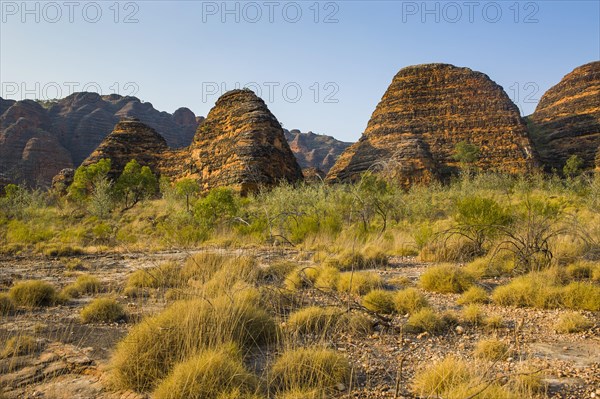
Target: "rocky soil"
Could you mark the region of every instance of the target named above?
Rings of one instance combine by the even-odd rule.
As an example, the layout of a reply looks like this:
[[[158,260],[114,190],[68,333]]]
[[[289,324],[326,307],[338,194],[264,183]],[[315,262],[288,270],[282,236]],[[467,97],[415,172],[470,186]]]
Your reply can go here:
[[[0,359],[0,398],[143,398],[131,392],[113,392],[108,388],[106,367],[111,351],[126,332],[142,315],[154,312],[165,306],[164,298],[156,297],[133,300],[118,294],[128,274],[139,269],[154,266],[165,260],[184,260],[190,252],[164,252],[155,254],[121,253],[57,259],[37,258],[5,258],[0,263],[0,288],[5,291],[16,281],[24,279],[44,279],[59,288],[71,283],[82,271],[97,276],[107,291],[116,293],[130,314],[128,322],[109,324],[82,324],[78,317],[79,310],[93,298],[84,296],[65,305],[30,311],[21,310],[18,314],[3,318],[0,328],[0,341],[21,334],[29,334],[37,338],[37,351],[31,355]],[[556,334],[552,327],[561,311],[506,308],[493,305],[482,305],[486,315],[501,315],[505,325],[495,332],[477,326],[462,325],[439,335],[404,333],[401,328],[405,316],[394,316],[390,326],[379,325],[373,334],[360,337],[342,334],[328,337],[327,344],[348,356],[355,366],[355,383],[350,394],[340,393],[338,398],[414,398],[410,390],[410,382],[417,370],[450,353],[473,360],[472,351],[475,343],[481,338],[495,336],[509,344],[513,352],[511,358],[488,366],[490,375],[501,378],[517,371],[523,362],[542,371],[547,385],[547,398],[578,399],[600,397],[600,313],[583,312],[595,322],[595,327],[585,333],[571,334]],[[415,282],[428,265],[406,257],[394,258],[386,270],[377,270],[386,280],[403,276]],[[235,252],[258,257],[261,264],[266,265],[278,259],[306,259],[308,254],[282,250],[239,250]],[[457,295],[425,293],[433,306],[440,310],[458,310],[456,303]],[[318,303],[325,300],[316,291],[310,298]],[[489,280],[482,283],[492,286],[499,284],[501,280]]]

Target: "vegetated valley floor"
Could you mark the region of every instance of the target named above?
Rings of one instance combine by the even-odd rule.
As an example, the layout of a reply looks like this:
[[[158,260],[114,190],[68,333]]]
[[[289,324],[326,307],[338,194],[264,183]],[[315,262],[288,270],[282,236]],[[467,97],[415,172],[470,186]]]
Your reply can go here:
[[[128,322],[108,324],[81,324],[78,311],[94,298],[86,296],[70,301],[63,305],[18,312],[14,315],[4,316],[0,328],[0,341],[4,342],[13,335],[26,334],[34,336],[39,344],[34,354],[0,359],[0,398],[142,398],[146,396],[130,392],[113,392],[106,387],[107,365],[112,350],[128,329],[144,315],[156,312],[166,305],[164,298],[157,296],[141,299],[131,299],[119,294],[128,275],[137,270],[154,266],[166,260],[185,260],[191,252],[179,251],[150,254],[126,253],[82,256],[74,258],[49,259],[40,257],[5,258],[0,261],[0,287],[4,292],[16,281],[28,279],[46,280],[60,289],[73,281],[83,272],[96,276],[102,281],[104,290],[116,293],[118,300],[126,306],[130,316]],[[486,303],[482,307],[486,315],[500,315],[505,321],[505,326],[493,332],[477,325],[463,325],[459,328],[452,328],[439,335],[403,333],[400,327],[406,316],[396,315],[389,326],[378,325],[373,333],[359,337],[340,333],[327,337],[326,345],[346,355],[354,366],[355,382],[350,391],[336,394],[337,398],[415,398],[409,387],[415,371],[448,354],[454,354],[471,360],[475,343],[483,338],[495,336],[509,344],[514,353],[510,358],[492,364],[489,369],[490,378],[501,378],[517,371],[523,361],[543,373],[548,388],[545,397],[574,399],[600,397],[600,312],[581,312],[594,322],[594,327],[584,333],[558,334],[553,330],[553,325],[563,310],[543,310],[502,307]],[[414,286],[423,271],[429,266],[410,257],[393,257],[387,269],[375,270],[386,280],[405,275]],[[221,252],[242,253],[256,256],[263,266],[282,258],[306,263],[307,254],[296,251],[276,249],[253,250],[217,250]],[[424,292],[431,304],[439,310],[459,309],[455,302],[459,295]],[[328,299],[319,297],[320,293],[316,291],[304,299],[308,303],[326,303]],[[499,280],[489,279],[482,282],[491,286],[499,284]],[[65,266],[80,263],[78,268]]]

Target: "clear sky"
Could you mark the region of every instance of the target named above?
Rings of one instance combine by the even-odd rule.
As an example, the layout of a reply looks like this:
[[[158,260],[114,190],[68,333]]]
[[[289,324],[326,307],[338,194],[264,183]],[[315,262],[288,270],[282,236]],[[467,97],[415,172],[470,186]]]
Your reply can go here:
[[[254,2],[168,1],[87,1],[27,2],[1,0],[0,5],[0,96],[13,99],[62,97],[84,89],[103,93],[133,94],[160,110],[171,112],[182,106],[190,107],[197,115],[206,115],[220,94],[237,86],[246,86],[256,91],[286,128],[332,135],[345,141],[356,141],[364,129],[371,114],[397,71],[405,66],[433,62],[444,62],[484,72],[503,87],[526,116],[530,114],[542,94],[576,66],[600,59],[600,1],[322,1],[258,1]]]

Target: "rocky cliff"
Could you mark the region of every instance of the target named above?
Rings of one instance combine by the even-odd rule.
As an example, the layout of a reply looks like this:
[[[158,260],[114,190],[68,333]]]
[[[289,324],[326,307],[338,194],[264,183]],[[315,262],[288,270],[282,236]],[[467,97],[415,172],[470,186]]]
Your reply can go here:
[[[527,128],[516,107],[501,87],[483,73],[446,64],[426,64],[404,68],[398,72],[374,112],[361,139],[342,154],[327,176],[329,181],[344,181],[355,180],[363,172],[370,170],[385,170],[407,186],[416,182],[427,182],[434,178],[446,178],[457,171],[459,164],[454,158],[456,145],[460,142],[468,142],[479,147],[480,155],[474,166],[482,170],[493,170],[508,173],[524,173],[536,165],[536,158],[527,134]]]
[[[286,139],[299,164],[302,169],[309,169],[313,168],[327,173],[335,163],[342,152],[353,143],[341,142],[330,136],[316,134],[312,132],[302,133],[298,130],[293,130],[289,131],[284,129]]]
[[[198,126],[198,120],[192,111],[186,108],[179,108],[173,115],[158,111],[149,103],[144,103],[134,97],[124,97],[117,95],[101,96],[95,93],[75,93],[65,98],[48,104],[47,109],[32,100],[16,101],[0,99],[0,175],[8,181],[43,187],[49,186],[52,178],[62,168],[77,167],[102,141],[122,118],[137,118],[145,124],[161,133],[168,144],[173,148],[188,146]]]
[[[584,169],[594,169],[596,151],[600,146],[600,60],[578,67],[568,74],[556,85],[549,89],[542,97],[534,113],[528,117],[528,121],[533,142],[540,155],[541,160],[546,170],[562,170],[567,159],[572,155],[578,155],[584,162]]]
[[[112,160],[111,177],[116,177],[130,159],[136,159],[140,164],[149,166],[152,170],[175,181],[182,178],[191,178],[197,180],[204,191],[216,187],[227,186],[235,189],[243,194],[256,191],[259,187],[275,185],[281,181],[294,182],[302,179],[302,172],[286,140],[280,124],[261,99],[249,90],[235,90],[222,95],[198,128],[191,145],[180,149],[169,149],[165,140],[153,129],[138,120],[123,120],[116,125],[113,131],[82,164],[86,165],[107,157]]]
[[[175,178],[190,177],[197,179],[204,190],[219,186],[227,186],[232,187],[243,193],[255,191],[261,186],[272,186],[282,181],[294,182],[302,179],[302,172],[286,140],[281,125],[269,110],[263,101],[250,90],[233,90],[222,95],[199,127],[189,148],[166,156],[162,172]],[[174,166],[178,159],[184,161],[179,163],[179,170]]]
[[[88,165],[94,163],[106,158],[111,159],[111,169],[108,176],[114,179],[119,176],[128,162],[134,159],[142,166],[149,166],[155,173],[159,173],[158,166],[163,154],[168,148],[167,144],[164,138],[152,128],[134,118],[122,119],[112,131],[81,165]]]

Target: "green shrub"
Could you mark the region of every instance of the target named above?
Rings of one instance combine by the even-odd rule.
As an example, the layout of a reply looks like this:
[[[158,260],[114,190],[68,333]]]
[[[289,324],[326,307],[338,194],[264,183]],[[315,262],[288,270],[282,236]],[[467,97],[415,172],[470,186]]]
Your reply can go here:
[[[373,290],[382,287],[382,278],[376,272],[345,272],[340,274],[340,276],[337,287],[340,292],[350,293],[356,295],[364,295]]]
[[[584,331],[592,327],[593,323],[588,319],[584,316],[578,313],[573,313],[561,315],[554,326],[555,330],[560,333],[575,333]]]
[[[464,304],[485,303],[489,302],[488,294],[486,290],[477,286],[473,286],[463,293],[457,301],[458,304]]]
[[[497,339],[487,339],[477,342],[475,347],[474,354],[475,357],[487,360],[494,361],[504,360],[508,357],[510,352],[509,348],[506,344],[501,341]]]
[[[421,276],[420,281],[421,284],[424,289],[431,291],[443,293],[461,293],[468,289],[472,285],[474,280],[472,276],[463,269],[457,266],[451,265],[442,265],[428,268]]]
[[[418,291],[417,289],[413,288],[407,288],[397,292],[394,297],[394,305],[397,312],[401,314],[411,314],[429,306],[428,302],[425,296]]]
[[[350,378],[351,370],[350,365],[344,357],[336,352],[331,350],[318,348],[301,348],[283,352],[279,358],[275,360],[272,366],[270,376],[270,385],[276,392],[296,390],[325,389],[331,389],[340,383],[348,385]]]
[[[362,298],[362,305],[366,308],[374,312],[388,314],[395,312],[394,294],[391,292],[379,289],[370,292]]]
[[[13,313],[15,310],[15,305],[13,301],[9,295],[5,293],[0,293],[0,316],[6,316]]]
[[[441,317],[433,310],[429,308],[424,308],[419,311],[413,314],[409,317],[407,325],[410,330],[417,332],[421,332],[425,331],[431,333],[437,333],[441,332],[445,329],[446,325]]]
[[[32,336],[26,335],[19,335],[11,338],[7,340],[0,355],[0,358],[5,358],[25,355],[33,353],[36,349],[37,345],[36,340]]]
[[[311,306],[297,311],[289,315],[286,327],[290,332],[300,334],[327,334],[337,329],[338,323],[343,313],[342,309],[334,308],[323,308],[315,306]]]
[[[91,302],[81,310],[80,315],[82,322],[87,323],[99,322],[110,323],[126,319],[126,314],[122,305],[112,298],[97,298]]]
[[[147,318],[132,328],[126,337],[118,344],[111,361],[112,367],[112,381],[117,388],[132,389],[142,392],[152,389],[158,380],[164,378],[175,364],[185,360],[202,349],[217,348],[225,343],[234,342],[243,350],[270,342],[276,337],[277,331],[274,321],[266,312],[255,305],[257,298],[248,296],[227,296],[214,297],[209,301],[198,299],[175,302],[157,315]]]
[[[153,395],[154,399],[203,399],[226,398],[241,398],[256,391],[257,385],[257,378],[247,371],[243,364],[241,355],[238,350],[232,348],[224,350],[206,350],[175,366],[173,370],[157,387]],[[234,391],[238,396],[232,396]]]
[[[17,283],[9,290],[9,296],[17,306],[24,306],[30,308],[44,306],[50,306],[54,304],[57,298],[56,292],[53,286],[46,282],[39,280],[30,280]]]

